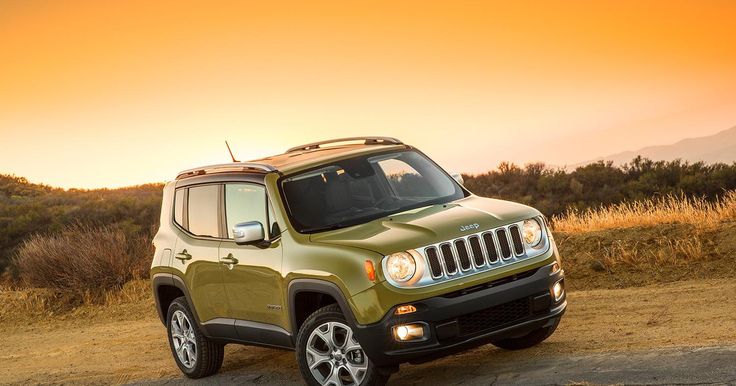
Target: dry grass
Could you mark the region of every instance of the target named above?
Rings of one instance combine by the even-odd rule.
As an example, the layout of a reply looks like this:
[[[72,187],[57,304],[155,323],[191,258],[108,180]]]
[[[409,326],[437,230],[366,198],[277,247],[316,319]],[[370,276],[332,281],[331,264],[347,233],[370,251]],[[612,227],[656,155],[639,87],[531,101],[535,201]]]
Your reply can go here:
[[[149,237],[140,236],[130,237],[118,229],[107,227],[92,228],[83,226],[73,226],[55,235],[35,235],[22,243],[14,263],[17,268],[20,284],[25,287],[42,288],[72,296],[84,302],[96,299],[103,299],[109,291],[119,289],[130,280],[146,276],[153,252]]]
[[[706,255],[703,248],[703,243],[699,235],[678,239],[674,239],[667,237],[661,237],[645,242],[641,241],[615,240],[608,246],[602,246],[601,257],[607,267],[615,267],[622,264],[634,267],[661,266],[684,266],[705,259]]]
[[[736,251],[736,239],[732,236],[736,227],[736,191],[731,191],[715,202],[678,196],[667,196],[640,202],[625,203],[583,212],[570,211],[564,215],[553,219],[553,227],[569,280],[570,288],[579,289],[604,288],[619,288],[700,278],[704,279],[730,277],[736,272],[733,256]]]
[[[725,221],[736,221],[736,191],[730,191],[719,200],[713,203],[701,198],[691,198],[679,196],[666,196],[638,202],[627,202],[602,208],[579,211],[571,210],[560,216],[555,216],[552,220],[554,230],[567,233],[586,232],[619,228],[656,226],[664,224],[693,224],[700,228],[713,227]]]
[[[7,322],[21,321],[26,323],[42,320],[54,316],[62,316],[68,318],[81,317],[89,319],[92,315],[106,314],[107,316],[121,314],[134,319],[137,315],[153,313],[153,301],[150,280],[137,279],[130,281],[117,290],[104,291],[100,296],[86,296],[80,297],[70,293],[41,288],[18,288],[0,287],[0,326]]]

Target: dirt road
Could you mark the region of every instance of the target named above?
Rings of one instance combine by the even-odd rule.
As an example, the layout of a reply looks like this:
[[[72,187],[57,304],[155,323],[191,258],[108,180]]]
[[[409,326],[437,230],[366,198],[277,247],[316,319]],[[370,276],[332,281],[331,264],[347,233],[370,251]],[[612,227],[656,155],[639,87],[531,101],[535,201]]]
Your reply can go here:
[[[403,365],[400,373],[392,377],[391,384],[562,384],[581,382],[657,384],[736,383],[736,283],[732,280],[711,280],[615,290],[578,291],[569,294],[570,307],[556,334],[538,347],[519,352],[506,352],[489,346],[422,365]],[[168,384],[191,383],[181,378],[170,356],[164,329],[150,308],[142,307],[136,311],[88,320],[51,319],[28,325],[7,325],[0,327],[0,383],[139,383]],[[199,384],[220,383],[301,384],[300,378],[291,352],[231,345],[226,348],[226,357],[221,373]]]
[[[606,353],[575,355],[518,355],[486,348],[481,348],[455,358],[448,358],[428,364],[416,366],[407,366],[391,378],[389,385],[558,385],[581,384],[711,385],[736,384],[736,346],[681,349],[665,349],[619,353]],[[290,368],[285,372],[263,371],[242,367],[202,380],[193,381],[180,378],[139,382],[135,384],[147,385],[212,385],[257,384],[303,385],[296,375],[296,369]],[[286,354],[285,364],[292,357]]]

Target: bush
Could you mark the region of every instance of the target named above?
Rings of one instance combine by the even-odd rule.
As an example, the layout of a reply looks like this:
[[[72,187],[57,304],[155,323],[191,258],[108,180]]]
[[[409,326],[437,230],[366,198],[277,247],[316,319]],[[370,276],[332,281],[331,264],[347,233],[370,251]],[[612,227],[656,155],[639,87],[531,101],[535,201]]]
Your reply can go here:
[[[7,268],[14,269],[9,263],[16,254],[21,242],[36,234],[56,234],[75,224],[83,224],[89,226],[118,226],[128,234],[145,232],[157,224],[160,212],[163,184],[151,184],[115,189],[99,189],[89,190],[71,189],[67,190],[31,183],[22,177],[0,174],[0,273]]]
[[[118,227],[105,226],[94,228],[81,225],[73,225],[54,235],[34,235],[21,243],[15,262],[20,280],[24,286],[45,288],[79,295],[97,297],[104,295],[108,290],[119,289],[127,282],[133,279],[143,277],[147,273],[153,252],[150,236],[141,235],[128,235]]]
[[[559,216],[571,210],[583,211],[625,202],[635,202],[663,196],[682,196],[702,198],[710,202],[718,201],[728,190],[736,190],[736,164],[706,164],[702,162],[691,163],[678,160],[672,161],[653,161],[637,156],[628,164],[621,166],[602,161],[578,167],[573,170],[557,169],[538,163],[529,164],[523,167],[508,163],[501,163],[497,170],[475,175],[463,175],[466,187],[474,193],[483,196],[510,200],[532,205],[548,216]]]

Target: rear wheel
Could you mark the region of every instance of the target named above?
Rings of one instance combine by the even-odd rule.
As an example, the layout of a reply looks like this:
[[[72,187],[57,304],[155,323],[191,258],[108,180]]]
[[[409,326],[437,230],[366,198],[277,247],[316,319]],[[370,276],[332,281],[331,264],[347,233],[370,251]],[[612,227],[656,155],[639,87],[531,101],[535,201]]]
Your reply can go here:
[[[174,300],[169,307],[167,315],[167,327],[170,346],[175,362],[181,371],[189,378],[202,378],[216,373],[222,365],[224,354],[224,345],[212,341],[201,333],[190,310],[184,297],[180,297]]]
[[[553,325],[547,327],[543,327],[533,331],[523,336],[515,338],[511,338],[493,342],[491,343],[498,347],[507,350],[519,350],[532,347],[542,342],[552,335],[556,329],[561,319],[557,318]]]
[[[384,385],[389,376],[379,372],[366,355],[353,333],[339,307],[333,304],[320,309],[309,316],[300,328],[297,338],[296,358],[303,377],[309,385],[320,386],[353,386]]]

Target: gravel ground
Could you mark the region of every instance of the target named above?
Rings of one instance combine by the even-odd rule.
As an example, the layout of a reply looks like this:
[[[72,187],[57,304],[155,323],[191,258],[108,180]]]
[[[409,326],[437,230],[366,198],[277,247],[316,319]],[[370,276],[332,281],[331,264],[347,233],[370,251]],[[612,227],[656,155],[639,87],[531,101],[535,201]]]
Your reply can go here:
[[[489,345],[422,365],[402,365],[400,372],[391,378],[390,384],[568,384],[572,383],[619,384],[730,384],[736,379],[736,285],[733,280],[718,279],[681,282],[627,289],[578,291],[568,293],[569,308],[556,333],[545,342],[531,349],[509,353]],[[119,384],[134,383],[157,384],[302,384],[292,352],[228,344],[222,370],[216,376],[195,382],[182,378],[171,357],[164,328],[156,317],[152,305],[147,301],[99,310],[93,317],[50,317],[30,322],[19,321],[0,325],[0,384]]]
[[[401,371],[390,379],[389,385],[551,385],[586,384],[667,385],[736,385],[736,346],[682,349],[668,349],[623,353],[614,352],[583,355],[554,355],[535,357],[522,357],[500,353],[491,353],[489,349],[480,348],[455,359],[448,358],[427,364],[415,366],[403,366]],[[138,383],[146,385],[216,385],[249,384],[303,385],[295,375],[295,371],[281,372],[264,363],[257,367],[249,366],[220,374],[204,380],[169,379]]]

